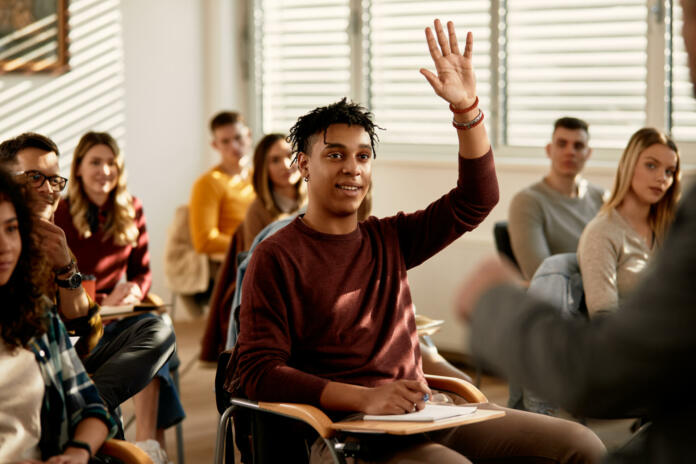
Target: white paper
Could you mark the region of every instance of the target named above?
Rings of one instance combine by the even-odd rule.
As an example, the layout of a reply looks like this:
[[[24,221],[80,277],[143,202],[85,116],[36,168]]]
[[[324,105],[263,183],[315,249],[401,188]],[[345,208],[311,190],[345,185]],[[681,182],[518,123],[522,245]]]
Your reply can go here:
[[[121,305],[117,306],[100,306],[100,313],[102,316],[117,315],[126,314],[134,311],[134,305]]]
[[[464,406],[442,405],[426,403],[425,408],[419,411],[405,414],[391,415],[364,415],[363,420],[382,421],[403,421],[426,422],[431,422],[465,415],[469,415],[473,413],[478,409],[474,406]]]

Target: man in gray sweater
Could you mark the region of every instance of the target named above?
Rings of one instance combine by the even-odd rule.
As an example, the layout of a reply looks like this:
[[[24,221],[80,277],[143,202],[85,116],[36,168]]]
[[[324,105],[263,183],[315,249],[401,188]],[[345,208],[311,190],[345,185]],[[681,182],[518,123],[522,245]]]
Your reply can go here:
[[[509,215],[509,231],[513,252],[525,279],[530,280],[538,267],[545,258],[558,253],[575,252],[581,234],[585,226],[596,214],[602,205],[604,192],[602,188],[592,185],[580,176],[585,164],[592,152],[589,143],[588,123],[574,117],[562,117],[555,122],[551,141],[546,147],[546,152],[551,162],[550,170],[542,180],[517,193],[510,204]]]
[[[460,315],[471,320],[472,348],[475,357],[488,366],[575,413],[590,417],[647,417],[651,422],[623,448],[612,455],[609,460],[616,463],[661,463],[696,462],[696,397],[693,393],[696,376],[692,367],[696,354],[696,295],[692,286],[696,268],[696,188],[692,188],[683,200],[672,228],[659,252],[653,259],[642,283],[620,306],[614,314],[588,322],[564,318],[557,309],[526,294],[513,270],[498,259],[490,259],[477,267],[462,288],[458,302]],[[684,24],[683,29],[692,82],[696,82],[696,0],[681,0]]]

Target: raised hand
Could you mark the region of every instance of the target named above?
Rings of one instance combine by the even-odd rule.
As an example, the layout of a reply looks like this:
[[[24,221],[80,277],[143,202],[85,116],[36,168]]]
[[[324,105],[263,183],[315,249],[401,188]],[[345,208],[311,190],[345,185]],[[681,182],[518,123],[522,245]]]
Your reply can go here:
[[[463,55],[460,51],[454,25],[451,21],[447,23],[448,34],[446,34],[440,20],[436,19],[434,24],[437,41],[430,27],[425,29],[426,38],[430,53],[434,63],[437,74],[423,68],[419,69],[434,89],[435,93],[458,109],[466,108],[472,105],[476,98],[476,85],[472,62],[473,38],[471,32],[467,32],[465,48]]]

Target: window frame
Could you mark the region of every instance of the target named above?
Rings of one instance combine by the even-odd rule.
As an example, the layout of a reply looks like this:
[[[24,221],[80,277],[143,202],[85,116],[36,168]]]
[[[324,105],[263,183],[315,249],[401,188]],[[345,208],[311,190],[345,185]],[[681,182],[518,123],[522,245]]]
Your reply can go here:
[[[647,31],[647,62],[645,124],[670,131],[672,99],[671,88],[671,49],[670,37],[673,13],[677,0],[648,0],[646,13]],[[506,69],[501,51],[506,35],[507,0],[490,0],[490,16],[491,38],[499,37],[490,44],[491,108],[486,109],[491,141],[498,162],[513,165],[548,165],[544,146],[518,146],[506,144]],[[369,90],[369,57],[368,32],[365,25],[369,0],[350,0],[350,16],[349,27],[352,68],[349,97],[370,107],[372,102]],[[247,47],[250,58],[249,92],[250,124],[257,137],[264,133],[263,122],[263,90],[261,82],[259,56],[260,44],[258,31],[263,17],[258,10],[261,0],[247,0],[249,4]],[[436,164],[453,160],[452,153],[457,150],[456,135],[453,128],[451,144],[426,144],[381,142],[378,148],[380,157],[408,162],[432,162]],[[622,152],[622,148],[594,148],[590,164],[600,170],[613,170]],[[696,142],[677,141],[682,155],[682,167],[696,170]],[[673,31],[676,36],[680,31]]]

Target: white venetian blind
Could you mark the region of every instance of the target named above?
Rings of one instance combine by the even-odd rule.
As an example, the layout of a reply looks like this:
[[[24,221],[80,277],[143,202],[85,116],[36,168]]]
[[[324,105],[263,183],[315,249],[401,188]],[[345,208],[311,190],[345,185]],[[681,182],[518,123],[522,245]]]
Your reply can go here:
[[[690,79],[686,53],[682,36],[682,9],[675,1],[674,10],[674,22],[672,42],[673,58],[672,97],[672,134],[676,142],[685,141],[696,142],[696,101],[694,97],[693,86]]]
[[[507,56],[507,144],[515,146],[542,146],[549,141],[553,121],[562,116],[574,116],[584,119],[590,124],[592,147],[623,147],[633,132],[645,124],[646,114],[647,11],[646,0],[563,0],[512,0],[508,3]]]
[[[349,0],[257,0],[257,14],[262,26],[257,31],[261,66],[260,81],[263,104],[263,132],[287,132],[299,116],[316,107],[328,104],[350,94],[350,74],[351,70],[348,26],[350,14]]]
[[[435,95],[430,85],[418,71],[422,67],[435,71],[425,40],[424,29],[428,26],[432,27],[434,18],[439,18],[444,22],[452,19],[457,29],[462,52],[467,30],[472,30],[474,37],[474,61],[481,107],[489,117],[490,99],[490,0],[437,0],[428,2],[403,0],[370,0],[367,9],[369,20],[369,44],[368,53],[370,106],[380,126],[387,130],[379,133],[381,142],[401,143],[456,144],[456,133],[451,124],[452,116],[445,101]]]

